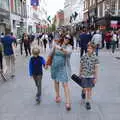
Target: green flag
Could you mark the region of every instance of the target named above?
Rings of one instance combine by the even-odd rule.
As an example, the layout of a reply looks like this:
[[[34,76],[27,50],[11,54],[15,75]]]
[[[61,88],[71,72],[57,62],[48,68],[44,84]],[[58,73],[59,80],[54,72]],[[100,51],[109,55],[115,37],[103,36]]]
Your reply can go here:
[[[51,16],[48,16],[47,20],[51,23],[51,19],[50,21]]]

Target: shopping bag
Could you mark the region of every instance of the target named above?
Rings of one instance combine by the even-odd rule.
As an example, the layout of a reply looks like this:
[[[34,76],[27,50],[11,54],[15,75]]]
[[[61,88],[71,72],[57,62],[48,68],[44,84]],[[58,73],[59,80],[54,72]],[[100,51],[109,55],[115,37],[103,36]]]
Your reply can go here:
[[[71,79],[81,87],[82,87],[82,78],[81,78],[75,74],[74,73],[71,77]]]

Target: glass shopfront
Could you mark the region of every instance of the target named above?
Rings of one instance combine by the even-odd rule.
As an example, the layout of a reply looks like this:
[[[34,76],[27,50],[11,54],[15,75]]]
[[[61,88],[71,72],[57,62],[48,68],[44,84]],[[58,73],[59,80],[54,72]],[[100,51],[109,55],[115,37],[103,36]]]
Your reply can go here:
[[[9,0],[0,0],[0,8],[5,9],[5,10],[9,11]]]

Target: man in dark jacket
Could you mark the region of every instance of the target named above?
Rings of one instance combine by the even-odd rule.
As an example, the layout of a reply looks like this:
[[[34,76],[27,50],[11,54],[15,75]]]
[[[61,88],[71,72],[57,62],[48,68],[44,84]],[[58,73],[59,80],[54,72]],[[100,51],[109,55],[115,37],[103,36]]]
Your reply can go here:
[[[86,30],[82,30],[84,31],[80,34],[80,42],[81,52],[80,56],[82,57],[85,51],[86,54],[87,50],[87,46],[90,40],[90,36],[87,34]]]

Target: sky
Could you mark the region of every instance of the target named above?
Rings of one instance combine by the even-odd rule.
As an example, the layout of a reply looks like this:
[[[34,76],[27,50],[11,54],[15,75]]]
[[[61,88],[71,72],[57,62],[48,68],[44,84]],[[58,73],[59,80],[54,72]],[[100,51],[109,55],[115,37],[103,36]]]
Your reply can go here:
[[[47,12],[48,10],[48,17],[50,15],[51,17],[55,17],[54,16],[59,9],[63,9],[64,7],[64,1],[66,0],[48,0],[48,7]]]

